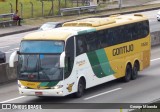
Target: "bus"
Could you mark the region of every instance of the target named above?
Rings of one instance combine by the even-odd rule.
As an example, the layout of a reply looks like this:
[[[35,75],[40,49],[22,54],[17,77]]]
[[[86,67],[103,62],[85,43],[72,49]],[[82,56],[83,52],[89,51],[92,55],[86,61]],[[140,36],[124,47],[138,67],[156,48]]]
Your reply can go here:
[[[17,69],[19,93],[25,96],[65,96],[71,94],[77,97],[81,97],[84,93],[86,89],[105,83],[109,81],[121,78],[126,82],[128,82],[137,78],[138,72],[150,66],[150,50],[151,46],[149,26],[149,21],[144,15],[138,14],[133,15],[113,15],[108,17],[90,18],[68,22],[63,24],[63,27],[57,28],[53,30],[36,32],[27,35],[21,40],[19,51],[13,52],[10,57],[9,63],[10,67],[14,67],[14,59],[17,54],[18,56],[18,62]]]

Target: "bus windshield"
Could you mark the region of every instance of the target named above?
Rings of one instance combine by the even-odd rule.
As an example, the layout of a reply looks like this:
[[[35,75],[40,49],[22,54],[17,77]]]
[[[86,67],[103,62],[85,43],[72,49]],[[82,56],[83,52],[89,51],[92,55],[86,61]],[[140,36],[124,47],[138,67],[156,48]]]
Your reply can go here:
[[[38,41],[33,40],[35,41],[22,41],[20,47],[20,53],[62,53],[64,48],[64,42],[60,41],[43,41],[45,40],[41,41],[37,40]]]
[[[19,61],[18,66],[19,76],[18,78],[22,80],[27,80],[42,81],[61,80],[62,80],[63,76],[63,69],[59,67],[60,57],[60,55],[63,51],[63,42],[53,41],[23,41],[21,44],[19,57],[18,59]]]

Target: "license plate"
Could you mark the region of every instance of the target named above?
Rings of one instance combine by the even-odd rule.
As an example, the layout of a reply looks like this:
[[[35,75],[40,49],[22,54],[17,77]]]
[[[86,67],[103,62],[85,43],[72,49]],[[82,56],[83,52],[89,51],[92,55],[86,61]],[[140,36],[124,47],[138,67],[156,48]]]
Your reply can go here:
[[[40,96],[38,95],[43,95],[43,93],[41,92],[35,92],[35,95]]]

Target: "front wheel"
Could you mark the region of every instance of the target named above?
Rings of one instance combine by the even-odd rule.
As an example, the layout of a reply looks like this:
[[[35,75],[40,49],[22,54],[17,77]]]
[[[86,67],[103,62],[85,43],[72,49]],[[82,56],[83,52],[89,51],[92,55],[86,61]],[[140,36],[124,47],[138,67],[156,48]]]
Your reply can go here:
[[[75,97],[79,98],[83,96],[85,89],[85,84],[83,80],[81,79],[80,78],[78,85],[78,89],[76,93],[75,92]]]
[[[129,82],[131,78],[132,72],[132,67],[129,65],[127,65],[126,68],[125,76],[123,78],[124,83],[125,82]]]

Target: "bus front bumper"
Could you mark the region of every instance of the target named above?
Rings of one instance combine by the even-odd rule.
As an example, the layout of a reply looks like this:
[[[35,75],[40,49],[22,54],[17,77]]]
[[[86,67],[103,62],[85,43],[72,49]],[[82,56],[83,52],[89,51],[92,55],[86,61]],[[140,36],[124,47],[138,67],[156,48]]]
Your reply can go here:
[[[62,89],[45,89],[41,90],[35,89],[27,89],[19,88],[19,91],[20,95],[25,96],[65,96]]]

